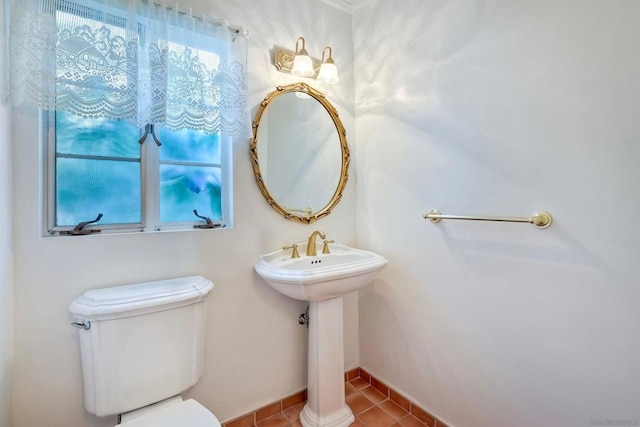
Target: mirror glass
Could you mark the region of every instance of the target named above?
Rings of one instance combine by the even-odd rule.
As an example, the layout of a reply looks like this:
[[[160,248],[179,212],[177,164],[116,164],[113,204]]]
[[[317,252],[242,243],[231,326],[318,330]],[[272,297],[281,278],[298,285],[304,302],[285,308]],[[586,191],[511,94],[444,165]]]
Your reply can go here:
[[[258,184],[268,202],[287,218],[310,223],[328,214],[339,200],[346,183],[349,155],[344,128],[334,108],[321,93],[303,83],[279,87],[264,99],[254,121],[254,137],[251,149],[254,170]]]

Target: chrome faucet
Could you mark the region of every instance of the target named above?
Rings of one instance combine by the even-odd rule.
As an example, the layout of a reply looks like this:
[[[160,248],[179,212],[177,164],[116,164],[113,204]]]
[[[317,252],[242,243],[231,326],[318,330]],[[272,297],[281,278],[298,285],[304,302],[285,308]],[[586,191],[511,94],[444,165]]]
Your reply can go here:
[[[306,255],[309,256],[316,256],[317,254],[316,243],[316,239],[319,235],[321,239],[325,239],[326,237],[325,233],[323,231],[317,230],[310,235],[307,245],[307,250]]]

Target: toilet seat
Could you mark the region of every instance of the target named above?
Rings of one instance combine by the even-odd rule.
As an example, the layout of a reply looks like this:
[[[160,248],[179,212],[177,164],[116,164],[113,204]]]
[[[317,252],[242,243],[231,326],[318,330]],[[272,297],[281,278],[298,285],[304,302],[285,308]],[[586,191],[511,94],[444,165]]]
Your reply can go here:
[[[201,427],[222,427],[215,415],[195,400],[191,399],[184,401],[178,396],[167,400],[155,405],[122,415],[122,422],[114,427],[174,427],[178,426]]]

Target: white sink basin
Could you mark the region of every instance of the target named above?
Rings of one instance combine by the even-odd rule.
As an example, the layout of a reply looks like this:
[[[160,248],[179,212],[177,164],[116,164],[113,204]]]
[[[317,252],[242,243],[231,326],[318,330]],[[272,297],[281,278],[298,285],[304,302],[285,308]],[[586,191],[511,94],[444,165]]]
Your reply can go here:
[[[371,282],[379,270],[386,266],[387,261],[382,255],[337,244],[330,245],[331,254],[321,254],[321,245],[317,248],[318,256],[306,256],[306,243],[300,243],[298,249],[301,254],[300,258],[291,258],[291,250],[280,250],[261,256],[255,266],[256,272],[275,290],[294,299],[309,301],[320,301],[338,297],[367,285]]]

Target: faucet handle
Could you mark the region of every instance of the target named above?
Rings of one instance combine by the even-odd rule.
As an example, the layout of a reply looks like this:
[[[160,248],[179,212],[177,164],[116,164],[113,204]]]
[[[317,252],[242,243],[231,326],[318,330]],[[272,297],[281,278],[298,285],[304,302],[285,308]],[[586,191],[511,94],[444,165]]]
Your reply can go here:
[[[329,245],[331,243],[335,243],[335,240],[323,240],[323,248],[322,253],[325,254],[330,254]]]
[[[294,244],[296,243],[293,244],[289,246],[285,246],[284,245],[283,250],[293,249],[291,258],[298,258],[300,257],[297,247],[298,249],[298,244]]]

